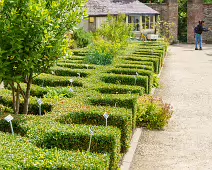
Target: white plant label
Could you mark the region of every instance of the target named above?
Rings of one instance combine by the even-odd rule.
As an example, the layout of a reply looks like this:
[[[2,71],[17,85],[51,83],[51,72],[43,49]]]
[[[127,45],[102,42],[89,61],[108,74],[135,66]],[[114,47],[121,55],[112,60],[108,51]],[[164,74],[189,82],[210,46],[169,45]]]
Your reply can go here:
[[[74,91],[71,87],[69,91],[72,93],[74,92]]]
[[[4,118],[7,122],[9,122],[13,120],[13,117],[10,115],[8,115],[8,116]]]
[[[106,113],[103,115],[105,119],[108,119],[109,115]]]
[[[39,105],[40,106],[43,104],[42,99],[39,99],[37,100]]]

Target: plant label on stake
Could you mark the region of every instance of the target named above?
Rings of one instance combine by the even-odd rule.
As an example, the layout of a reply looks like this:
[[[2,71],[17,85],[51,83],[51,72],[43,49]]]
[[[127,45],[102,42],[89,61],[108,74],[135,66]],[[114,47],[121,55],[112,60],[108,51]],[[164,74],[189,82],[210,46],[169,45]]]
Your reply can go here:
[[[13,117],[10,115],[9,115],[3,119],[7,120],[6,121],[10,123],[10,124],[12,135],[14,135],[14,133],[12,123]]]
[[[88,64],[84,65],[87,67],[87,70],[89,66],[88,65]]]
[[[136,72],[136,76],[139,76],[138,72]]]
[[[103,115],[106,121],[106,128],[107,126],[107,121],[109,116],[110,115],[106,113]]]
[[[39,107],[39,114],[41,117],[41,106],[43,103],[41,98],[37,100]]]
[[[80,79],[80,73],[77,73],[77,74]]]
[[[91,143],[92,139],[92,137],[94,134],[94,132],[92,128],[90,128],[90,140],[89,145],[88,152],[90,152]]]
[[[146,69],[146,66],[144,64],[143,68]]]
[[[69,80],[71,84],[71,86],[73,86],[73,81],[75,80],[71,79]]]
[[[134,75],[135,83],[136,86],[137,77],[138,76]]]
[[[71,87],[69,91],[72,93],[74,92],[74,91]]]

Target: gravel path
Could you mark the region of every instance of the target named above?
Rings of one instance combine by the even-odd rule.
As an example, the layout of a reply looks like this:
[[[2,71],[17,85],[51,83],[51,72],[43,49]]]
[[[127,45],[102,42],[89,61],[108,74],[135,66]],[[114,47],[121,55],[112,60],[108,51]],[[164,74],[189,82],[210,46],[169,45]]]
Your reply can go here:
[[[203,51],[194,51],[194,45],[178,45],[170,47],[170,54],[166,59],[164,68],[161,75],[161,88],[157,90],[155,94],[162,97],[167,102],[173,105],[175,112],[171,119],[168,127],[163,131],[152,131],[144,130],[139,142],[130,170],[205,170],[212,169],[212,45],[204,45]]]

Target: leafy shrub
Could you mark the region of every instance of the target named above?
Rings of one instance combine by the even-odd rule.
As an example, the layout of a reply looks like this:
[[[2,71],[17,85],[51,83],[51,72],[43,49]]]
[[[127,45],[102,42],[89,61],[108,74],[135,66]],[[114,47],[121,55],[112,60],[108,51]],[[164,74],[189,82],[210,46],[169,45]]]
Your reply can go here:
[[[51,88],[47,87],[47,94],[44,96],[47,98],[57,99],[60,98],[69,98],[73,97],[73,92],[69,90],[71,89],[66,87],[56,88]]]
[[[151,62],[151,67],[150,65],[146,65],[145,63],[138,62],[140,63],[136,63],[132,64],[134,63],[116,65],[115,67],[118,68],[127,68],[138,69],[142,69],[151,71],[155,71],[154,70]]]
[[[142,126],[146,127],[149,129],[162,129],[168,124],[168,120],[171,118],[173,111],[171,105],[169,104],[164,103],[161,98],[155,98],[152,96],[143,96],[138,99],[138,107],[137,120],[136,122],[138,127]]]
[[[88,106],[81,109],[63,115],[58,118],[59,122],[69,124],[73,124],[71,123],[78,124],[96,125],[99,126],[105,126],[106,122],[105,123],[105,118],[102,116],[106,113],[109,114],[108,122],[108,126],[113,126],[119,128],[121,131],[121,139],[122,153],[125,153],[129,147],[132,134],[132,111],[127,109],[122,108],[102,107]]]
[[[29,138],[32,143],[39,147],[51,149],[56,147],[63,150],[71,150],[84,151],[88,150],[90,138],[91,134],[89,129],[92,128],[95,134],[92,136],[92,141],[90,151],[96,153],[108,153],[110,156],[110,170],[117,169],[120,159],[121,143],[120,141],[121,137],[121,133],[119,129],[114,127],[97,126],[70,124],[61,124],[57,122],[53,122],[52,120],[44,120],[39,117],[32,118],[32,119],[24,124],[22,124],[22,128],[28,129],[26,136]]]
[[[112,63],[113,61],[114,56],[117,54],[119,48],[117,44],[117,46],[115,46],[109,42],[106,41],[101,38],[97,38],[99,39],[96,39],[92,45],[92,46],[89,47],[90,53],[87,54],[86,59],[85,59],[87,63],[99,65],[108,65]]]
[[[65,169],[80,169],[89,170],[93,169],[100,170],[104,170],[102,169],[109,170],[109,154],[100,154],[87,152],[65,151],[56,148],[52,149],[45,149],[39,148],[35,146],[31,143],[29,139],[22,137],[17,136],[13,136],[0,132],[0,145],[5,147],[0,147],[0,167],[4,169],[11,169],[15,170],[26,169]]]
[[[137,103],[138,95],[134,94],[121,94],[117,95],[111,94],[106,94],[97,96],[93,97],[90,97],[89,101],[91,102],[89,103],[93,105],[104,106],[121,107],[129,109],[132,109],[132,117],[133,121],[132,126],[133,124],[133,130],[135,127],[136,118],[137,110]]]
[[[67,77],[63,76],[58,76],[47,74],[42,73],[42,74],[34,78],[34,79],[33,83],[43,87],[48,86],[52,87],[61,86],[67,86],[71,85],[70,80],[71,77],[65,76]],[[81,78],[74,79],[74,82],[72,84],[73,86],[77,86],[82,87],[83,85],[81,81],[79,79]]]
[[[95,89],[101,93],[106,94],[123,94],[138,93],[139,95],[143,95],[145,93],[145,89],[144,87],[134,86],[124,85],[108,84],[100,84],[95,87]]]
[[[48,73],[53,73],[54,75],[61,76],[77,76],[77,78],[80,74],[80,77],[86,77],[90,74],[86,71],[88,70],[74,69],[67,68],[66,66],[64,67],[60,67],[57,66],[53,67],[49,70],[52,70]]]
[[[154,73],[153,80],[153,87],[158,88],[160,87],[160,78],[155,74]]]
[[[78,28],[80,29],[77,29],[73,31],[73,37],[74,41],[76,44],[78,48],[83,48],[88,46],[92,41],[92,34],[88,32],[87,32],[82,28]]]
[[[101,79],[103,81],[106,83],[118,84],[127,85],[140,86],[145,88],[145,92],[147,93],[149,92],[148,85],[148,76],[143,76],[129,75],[125,75],[109,74],[104,74]]]
[[[62,62],[64,63],[59,62],[61,63],[56,64],[61,67],[65,67],[73,69],[95,69],[95,66],[83,64],[79,64],[69,63]]]

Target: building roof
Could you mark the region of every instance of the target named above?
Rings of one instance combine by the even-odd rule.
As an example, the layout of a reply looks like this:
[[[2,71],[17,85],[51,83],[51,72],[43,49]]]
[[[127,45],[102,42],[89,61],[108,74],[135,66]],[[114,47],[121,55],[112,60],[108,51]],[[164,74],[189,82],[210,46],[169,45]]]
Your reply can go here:
[[[109,14],[114,15],[121,14],[125,14],[130,15],[128,14],[135,15],[142,15],[140,14],[147,15],[155,15],[160,14],[158,12],[142,3],[137,0],[89,0],[87,4],[88,12],[89,16],[105,16]]]

